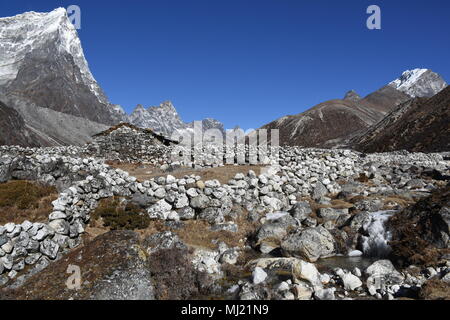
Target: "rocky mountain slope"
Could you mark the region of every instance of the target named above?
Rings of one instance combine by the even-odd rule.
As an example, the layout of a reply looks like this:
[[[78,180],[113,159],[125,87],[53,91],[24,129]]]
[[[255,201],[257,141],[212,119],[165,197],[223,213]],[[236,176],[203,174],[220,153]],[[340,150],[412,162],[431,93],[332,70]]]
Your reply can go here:
[[[142,106],[138,106],[131,115],[126,114],[121,106],[110,103],[90,71],[76,30],[69,20],[65,9],[60,8],[48,13],[29,12],[12,17],[0,18],[0,52],[2,58],[0,62],[0,100],[17,111],[29,131],[34,133],[35,139],[22,139],[19,132],[11,131],[4,135],[3,144],[21,144],[22,146],[75,145],[83,144],[90,141],[93,135],[121,122],[129,122],[143,128],[149,128],[168,137],[176,129],[188,130],[193,126],[182,121],[172,103],[166,101],[157,107],[151,107],[146,110]],[[206,128],[217,127],[223,129],[223,125],[216,120],[207,119],[202,122]]]
[[[0,92],[5,95],[13,102],[17,99],[25,99],[39,106],[105,124],[112,124],[122,119],[123,112],[115,106],[113,107],[91,74],[86,60],[75,28],[69,20],[65,9],[60,8],[48,13],[40,13],[30,12],[8,18],[0,18],[0,42],[2,46],[2,63],[0,67]]]
[[[186,125],[181,119],[177,111],[173,105],[169,100],[160,104],[160,106],[153,106],[146,109],[141,105],[137,106],[130,116],[130,122],[134,125],[138,127],[145,128],[150,128],[156,132],[168,136],[170,136],[174,130],[180,129],[184,129]]]
[[[0,102],[0,146],[9,142],[18,145],[22,145],[37,146],[40,144],[37,142],[38,138],[32,131],[28,129],[23,119],[18,112],[11,108]]]
[[[430,70],[424,69],[416,69],[412,71],[407,71],[398,79],[363,98],[353,91],[348,92],[343,100],[333,100],[322,103],[300,114],[283,117],[262,127],[266,129],[280,129],[280,145],[296,145],[308,147],[331,147],[346,145],[348,141],[380,121],[392,110],[398,105],[407,101],[414,97],[425,97],[436,93],[443,89],[446,85],[445,81],[438,75]]]
[[[109,125],[126,120],[126,115],[120,106],[110,104],[107,98],[91,74],[80,43],[76,30],[69,20],[65,9],[60,8],[48,13],[29,12],[12,17],[0,19],[0,54],[2,58],[0,62],[0,99],[19,113],[31,131],[41,137],[32,143],[41,145],[82,144],[89,141],[91,135],[106,128],[100,124]],[[15,139],[11,138],[5,143],[14,143]],[[12,137],[15,132],[9,132]]]
[[[417,98],[406,102],[400,105],[390,113],[381,121],[353,140],[351,143],[356,149],[367,152],[383,152],[404,149],[417,152],[427,152],[450,151],[450,86],[430,98]]]

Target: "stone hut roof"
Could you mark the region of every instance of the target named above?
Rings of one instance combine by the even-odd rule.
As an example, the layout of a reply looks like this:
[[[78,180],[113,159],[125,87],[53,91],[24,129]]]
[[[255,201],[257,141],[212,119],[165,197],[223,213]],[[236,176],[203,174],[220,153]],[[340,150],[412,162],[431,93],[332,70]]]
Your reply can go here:
[[[121,128],[126,127],[127,127],[136,131],[151,135],[153,137],[160,141],[163,144],[168,146],[174,144],[178,144],[178,142],[167,138],[162,135],[155,133],[153,130],[149,129],[140,128],[129,123],[120,123],[119,125],[113,126],[108,129],[97,134],[93,136],[94,139],[98,137],[102,137],[110,135],[113,132]]]

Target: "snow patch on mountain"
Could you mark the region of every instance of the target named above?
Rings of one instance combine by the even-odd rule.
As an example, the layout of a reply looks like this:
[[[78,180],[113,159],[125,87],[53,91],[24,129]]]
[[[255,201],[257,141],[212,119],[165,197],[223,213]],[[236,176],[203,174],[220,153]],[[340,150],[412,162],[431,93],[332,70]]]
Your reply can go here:
[[[186,133],[192,134],[194,130],[194,122],[186,123],[182,120],[176,109],[170,101],[167,101],[160,104],[160,106],[153,106],[146,109],[141,105],[137,106],[129,117],[131,123],[138,127],[145,128],[149,128],[158,133],[170,138],[173,133],[181,134]],[[222,132],[224,132],[224,127],[222,123],[214,119],[208,118],[203,120],[202,121],[202,130],[203,132],[209,129],[218,129]]]
[[[419,97],[430,97],[438,93],[445,88],[447,84],[441,76],[428,69],[421,69],[417,68],[412,70],[407,70],[397,79],[388,84],[390,86],[409,95],[414,98]]]
[[[90,72],[76,29],[70,21],[64,8],[59,8],[47,13],[28,12],[11,17],[4,18],[0,18],[0,54],[2,58],[0,61],[0,86],[16,78],[22,62],[27,54],[40,46],[44,43],[51,41],[57,44],[60,52],[65,52],[69,54],[73,57],[75,63],[79,68],[84,81],[101,102],[107,103],[107,99]]]

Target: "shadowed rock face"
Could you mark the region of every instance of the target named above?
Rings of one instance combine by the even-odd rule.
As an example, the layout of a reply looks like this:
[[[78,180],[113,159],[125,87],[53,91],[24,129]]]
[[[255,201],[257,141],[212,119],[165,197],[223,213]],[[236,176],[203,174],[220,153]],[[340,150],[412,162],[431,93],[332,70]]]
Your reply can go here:
[[[61,52],[58,45],[59,41],[59,34],[49,36],[44,42],[40,42],[37,47],[26,55],[18,70],[16,78],[1,89],[4,94],[10,98],[10,102],[14,103],[16,97],[22,97],[39,106],[105,124],[113,124],[120,120],[120,116],[112,111],[114,111],[101,91],[99,93],[92,91],[91,84],[81,80],[83,76],[82,71],[76,64],[72,55],[68,53]]]
[[[383,120],[372,127],[352,142],[356,149],[366,152],[384,152],[404,149],[409,151],[420,152],[427,152],[450,151],[450,87],[448,87],[431,98],[418,98],[402,104],[385,117]]]
[[[23,119],[18,112],[11,108],[0,102],[0,145],[4,145],[9,144],[16,145],[39,146],[38,138],[27,128]]]
[[[361,98],[358,93],[353,90],[350,90],[352,91],[347,92],[344,98],[344,100],[358,101],[362,99]]]
[[[407,208],[398,214],[393,216],[389,221],[389,227],[392,232],[392,240],[391,245],[393,249],[392,256],[393,261],[403,266],[413,265],[425,265],[436,262],[441,255],[449,252],[450,246],[450,187],[448,185],[440,189],[436,190],[428,197]]]

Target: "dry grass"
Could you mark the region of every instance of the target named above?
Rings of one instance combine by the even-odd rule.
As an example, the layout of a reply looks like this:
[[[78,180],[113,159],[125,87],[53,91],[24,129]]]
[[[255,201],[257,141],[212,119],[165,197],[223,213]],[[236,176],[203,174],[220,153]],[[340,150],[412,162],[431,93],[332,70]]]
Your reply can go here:
[[[387,197],[382,199],[384,203],[383,210],[385,209],[389,209],[393,204],[397,204],[403,208],[405,208],[415,203],[414,202],[412,199],[400,196],[390,196],[392,197]]]
[[[353,204],[340,199],[332,199],[329,204],[320,204],[316,202],[310,197],[301,197],[296,200],[301,201],[308,201],[311,206],[311,210],[315,211],[322,208],[344,209],[353,207]]]
[[[437,279],[433,279],[426,282],[421,289],[419,295],[420,298],[424,300],[450,300],[450,284],[444,282]]]
[[[230,247],[242,247],[245,245],[246,239],[254,233],[258,226],[258,222],[250,222],[247,218],[248,212],[244,212],[234,221],[238,227],[238,232],[220,231],[211,231],[210,229],[211,225],[207,222],[202,220],[193,220],[185,222],[185,227],[177,230],[171,230],[175,233],[189,246],[196,247],[214,249],[217,247],[213,242],[213,240],[226,243]]]
[[[183,221],[183,226],[180,228],[170,228],[164,221],[158,220],[150,220],[145,228],[137,228],[136,232],[140,235],[141,239],[143,239],[154,234],[166,231],[171,231],[178,235],[183,242],[190,247],[197,248],[216,249],[217,245],[213,242],[224,242],[230,247],[244,247],[246,238],[250,237],[258,228],[259,222],[251,222],[247,219],[248,213],[242,209],[242,212],[235,222],[238,226],[238,232],[220,231],[212,231],[209,223],[203,220],[193,220]],[[113,229],[111,225],[107,225],[102,217],[98,214],[99,212],[110,211],[111,199],[105,199],[100,207],[93,215],[90,223],[86,230],[86,237],[91,240]],[[133,224],[128,224],[119,229],[129,229],[133,230]]]
[[[265,167],[260,165],[242,165],[238,166],[230,165],[214,168],[192,169],[193,168],[182,167],[170,172],[165,172],[158,168],[150,165],[125,163],[116,163],[110,162],[107,164],[114,168],[123,170],[135,177],[141,182],[153,178],[157,178],[163,176],[171,175],[177,178],[182,178],[187,175],[199,175],[204,181],[216,179],[220,181],[220,183],[225,184],[235,177],[236,174],[241,173],[246,173],[252,169],[258,176],[261,172],[261,169]]]
[[[12,222],[19,224],[26,220],[34,222],[45,222],[53,209],[51,202],[57,199],[58,193],[55,187],[44,185],[36,182],[22,181],[11,181],[6,183],[0,184],[0,225]]]
[[[98,207],[94,210],[91,216],[94,224],[98,225],[100,221],[103,226],[107,227],[111,230],[127,230],[144,229],[148,227],[150,220],[145,211],[134,204],[126,201],[121,201],[120,197],[111,197],[113,198],[102,199],[99,203]]]

